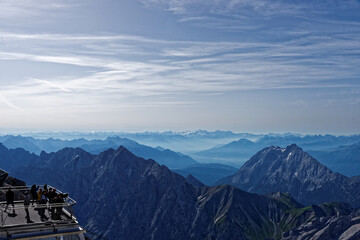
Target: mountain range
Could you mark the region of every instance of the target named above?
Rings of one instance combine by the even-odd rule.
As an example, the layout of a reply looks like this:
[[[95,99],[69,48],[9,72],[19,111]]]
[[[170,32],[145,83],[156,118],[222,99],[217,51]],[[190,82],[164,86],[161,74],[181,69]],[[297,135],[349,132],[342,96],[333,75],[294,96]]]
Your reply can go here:
[[[105,139],[109,137],[116,137],[127,138],[148,146],[154,147],[161,146],[167,149],[171,149],[177,152],[182,152],[186,154],[199,151],[216,145],[221,144],[241,138],[257,139],[260,136],[249,133],[236,133],[229,131],[221,131],[219,130],[211,132],[203,130],[195,130],[196,131],[173,132],[175,131],[157,132],[50,132],[28,133],[22,133],[22,136],[33,137],[39,139],[45,139],[54,138],[66,140],[73,139],[73,140],[80,139],[97,140]]]
[[[0,141],[7,147],[12,149],[19,148],[23,148],[33,153],[39,154],[43,151],[50,152],[55,152],[66,147],[79,147],[91,153],[97,154],[110,148],[118,148],[121,144],[137,155],[146,159],[150,158],[172,169],[181,169],[186,168],[193,164],[199,163],[217,163],[229,165],[239,169],[246,160],[265,147],[273,145],[283,147],[294,143],[313,155],[320,162],[335,171],[350,177],[360,174],[359,159],[359,151],[360,135],[343,136],[323,135],[303,135],[287,133],[288,134],[264,134],[234,133],[230,131],[218,131],[210,132],[202,130],[197,131],[179,132],[159,132],[125,133],[43,133],[35,134],[38,138],[27,136],[16,136],[10,135],[0,136]],[[73,138],[72,140],[57,139],[51,138],[55,136],[63,139],[64,137]]]
[[[162,164],[163,164],[172,169],[184,168],[197,163],[198,162],[186,155],[172,151],[168,149],[161,149],[161,150],[137,143],[137,142],[126,138],[116,137],[109,137],[103,140],[89,140],[85,139],[63,140],[50,138],[46,139],[37,139],[29,137],[7,135],[0,137],[0,142],[9,149],[23,148],[32,153],[39,154],[43,151],[48,152],[55,152],[67,147],[77,148],[81,148],[91,153],[96,154],[111,148],[117,149],[119,146],[123,145],[135,154],[146,159],[153,159]],[[25,158],[21,164],[16,164],[16,162],[12,162],[12,166],[20,166],[24,165]],[[25,164],[29,164],[32,159],[26,159]],[[1,152],[1,145],[0,150]]]
[[[291,144],[296,144],[301,147],[306,151],[314,155],[319,161],[332,169],[348,176],[360,175],[360,169],[358,165],[360,161],[359,153],[360,135],[344,136],[322,135],[310,135],[302,136],[290,134],[284,135],[267,135],[261,136],[254,141],[244,138],[239,139],[226,144],[213,147],[205,150],[190,154],[194,159],[202,163],[207,162],[207,163],[212,162],[222,163],[234,166],[239,167],[246,161],[256,153],[262,149],[269,146],[276,146],[285,147]]]
[[[27,151],[22,148],[10,149],[6,148],[4,145],[0,143],[0,161],[2,164],[1,168],[5,169],[8,171],[10,171],[15,168],[20,167],[34,163],[38,160],[38,156]]]
[[[220,180],[217,184],[229,184],[250,192],[263,194],[269,192],[287,192],[298,201],[304,205],[315,204],[330,201],[335,201],[346,202],[350,204],[354,207],[360,207],[360,177],[349,178],[339,173],[334,173],[296,145],[292,144],[285,148],[274,146],[265,148],[257,153],[249,160],[233,175]]]
[[[360,142],[355,144],[345,146],[341,146],[333,148],[321,150],[312,150],[308,152],[317,159],[321,163],[328,167],[332,170],[343,174],[349,177],[360,175]]]
[[[229,185],[223,185],[211,187],[192,185],[190,181],[152,160],[146,160],[136,156],[121,145],[117,150],[109,149],[98,154],[91,154],[80,148],[65,148],[57,152],[41,154],[36,164],[16,168],[12,171],[13,176],[23,179],[29,184],[50,184],[70,194],[77,202],[75,211],[81,224],[93,235],[103,239],[210,239],[218,240],[223,239],[322,239],[355,239],[360,235],[359,222],[360,212],[355,211],[348,203],[330,203],[305,206],[299,203],[288,194],[276,193],[265,195],[260,195],[246,192]],[[280,152],[284,152],[298,154],[299,149],[295,146],[289,146],[287,151],[280,148]],[[268,151],[275,151],[272,155],[278,155],[278,147],[270,147]],[[9,159],[1,158],[0,163],[1,168]],[[31,154],[23,150],[15,149],[26,156]],[[301,159],[307,163],[305,157]]]

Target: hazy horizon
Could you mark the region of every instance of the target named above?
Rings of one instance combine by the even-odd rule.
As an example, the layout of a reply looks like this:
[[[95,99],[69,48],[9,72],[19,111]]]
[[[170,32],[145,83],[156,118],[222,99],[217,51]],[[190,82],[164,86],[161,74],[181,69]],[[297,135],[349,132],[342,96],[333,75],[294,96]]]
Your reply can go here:
[[[137,130],[139,131],[131,130],[109,130],[99,131],[85,130],[81,131],[73,130],[35,130],[37,129],[30,130],[18,129],[16,130],[0,129],[0,136],[11,135],[29,136],[36,135],[43,135],[54,136],[64,134],[78,134],[79,136],[84,135],[100,135],[132,134],[152,134],[150,133],[159,134],[164,134],[168,133],[175,134],[184,134],[193,133],[197,132],[204,131],[211,133],[220,132],[230,132],[234,134],[251,134],[259,136],[266,135],[284,135],[305,136],[310,135],[308,136],[322,135],[343,136],[360,135],[360,133],[342,133],[320,132],[309,132],[277,131],[265,131],[261,132],[247,131],[241,131],[221,129],[202,129],[180,130]]]
[[[1,11],[0,16],[0,127],[5,131],[138,131],[198,129],[228,129],[234,131],[262,133],[267,132],[287,132],[333,134],[355,134],[360,132],[360,14],[360,2],[356,0],[339,1],[335,0],[290,2],[283,0],[276,1],[254,0],[183,0],[103,0],[54,0],[50,2],[43,0],[0,0]]]

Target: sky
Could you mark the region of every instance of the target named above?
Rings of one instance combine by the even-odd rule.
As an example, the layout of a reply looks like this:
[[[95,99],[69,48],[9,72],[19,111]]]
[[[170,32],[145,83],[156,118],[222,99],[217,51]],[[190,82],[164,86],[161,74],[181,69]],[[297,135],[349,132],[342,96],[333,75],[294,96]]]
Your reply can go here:
[[[219,129],[241,132],[278,132],[358,134],[360,127],[360,0],[306,0],[302,1],[282,0],[37,0],[0,0],[0,130],[53,131],[152,131],[206,129],[211,130]]]

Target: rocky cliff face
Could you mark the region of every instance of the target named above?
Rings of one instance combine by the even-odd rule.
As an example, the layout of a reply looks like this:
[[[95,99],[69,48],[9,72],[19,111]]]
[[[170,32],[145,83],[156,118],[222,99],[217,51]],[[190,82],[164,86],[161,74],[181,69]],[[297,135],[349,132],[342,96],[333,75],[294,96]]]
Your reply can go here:
[[[13,186],[25,186],[25,182],[22,182],[24,181],[18,179],[11,176],[9,176],[9,174],[1,169],[0,170],[0,187],[3,189],[0,189],[0,201],[6,201],[6,192],[8,187]],[[18,200],[20,195],[22,195],[22,193],[18,191],[14,190],[15,196],[15,200]]]
[[[317,217],[291,230],[284,234],[283,239],[286,240],[312,240],[331,239],[352,240],[356,240],[360,239],[360,211],[354,212],[348,215],[342,216]]]
[[[286,148],[274,147],[274,146],[266,148],[260,151],[244,164],[237,173],[218,182],[220,184],[230,184],[240,188],[246,191],[257,193],[278,192],[289,192],[296,200],[305,205],[323,203],[321,202],[337,201],[346,202],[356,207],[360,207],[360,186],[358,181],[355,181],[340,174],[334,172],[322,165],[296,145],[291,145]]]
[[[1,169],[0,170],[0,187],[15,186],[25,186],[25,182],[16,178],[9,176],[7,172],[6,172]]]

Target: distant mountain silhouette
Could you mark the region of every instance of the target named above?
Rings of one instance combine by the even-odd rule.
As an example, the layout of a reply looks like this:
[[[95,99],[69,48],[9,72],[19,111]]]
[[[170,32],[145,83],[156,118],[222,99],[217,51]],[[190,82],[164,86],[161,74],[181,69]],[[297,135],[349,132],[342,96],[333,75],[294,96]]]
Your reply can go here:
[[[151,146],[161,146],[166,149],[166,148],[171,149],[175,151],[184,153],[188,155],[194,152],[197,152],[201,150],[206,149],[219,144],[223,144],[240,138],[256,138],[257,135],[246,133],[234,133],[230,131],[215,131],[211,132],[203,130],[195,130],[197,131],[175,132],[170,131],[164,132],[151,132],[129,133],[118,133],[117,136],[128,138],[136,141],[143,144]]]
[[[186,155],[180,154],[167,149],[161,150],[140,144],[130,139],[118,137],[109,137],[104,140],[89,140],[83,139],[67,140],[51,139],[53,138],[45,139],[36,139],[31,137],[27,137],[6,135],[7,136],[0,137],[0,139],[7,148],[13,149],[21,147],[30,152],[39,154],[43,151],[48,152],[55,152],[67,147],[81,148],[90,153],[97,154],[110,148],[116,149],[120,146],[123,145],[136,155],[148,159],[153,159],[162,164],[163,164],[172,169],[184,168],[197,163],[198,162]],[[31,162],[24,162],[24,164],[28,164]]]
[[[308,135],[304,136],[293,134],[275,134],[257,135],[245,133],[235,133],[224,131],[207,132],[202,130],[178,133],[170,132],[118,133],[122,136],[109,136],[103,139],[93,140],[89,140],[82,138],[70,140],[63,140],[51,138],[43,139],[39,139],[31,137],[15,136],[10,135],[0,136],[0,142],[9,149],[23,148],[29,152],[39,154],[43,151],[48,152],[55,152],[67,147],[81,148],[93,154],[97,154],[110,148],[117,149],[120,145],[124,146],[136,155],[148,159],[153,159],[160,163],[172,169],[182,169],[198,162],[207,163],[220,163],[229,165],[239,168],[247,160],[257,152],[266,147],[271,145],[283,147],[295,143],[318,158],[320,162],[326,165],[332,169],[348,176],[353,176],[359,173],[356,168],[357,161],[355,149],[344,149],[350,145],[355,144],[360,142],[360,135],[344,136],[322,135]],[[100,133],[93,136],[107,136]],[[354,168],[347,167],[353,163],[354,163]],[[186,153],[189,155],[184,155],[178,152]],[[340,146],[345,146],[341,151]],[[354,154],[348,153],[354,150]],[[73,136],[82,136],[76,134]],[[141,144],[135,141],[139,141],[143,144]],[[166,150],[169,148],[173,150]]]
[[[332,171],[341,173],[349,177],[360,175],[360,142],[358,143],[347,146],[343,146],[322,150],[314,150],[308,152],[313,156],[320,162],[330,168]]]
[[[254,154],[254,152],[258,151],[260,147],[256,143],[246,139],[241,139],[239,140],[230,142],[230,143],[199,152],[193,154],[194,157],[198,159],[203,161],[210,160],[214,162],[225,162],[223,161],[232,162],[236,162],[240,163]]]
[[[191,154],[192,157],[197,160],[203,162],[220,162],[230,164],[242,164],[256,153],[262,149],[269,146],[276,146],[285,147],[294,143],[301,147],[307,151],[320,151],[319,154],[321,157],[321,150],[325,150],[343,145],[348,145],[360,142],[360,135],[344,136],[322,135],[310,135],[302,136],[290,134],[282,135],[274,135],[268,134],[259,138],[255,141],[251,141],[247,139],[241,139],[205,150]],[[328,156],[332,158],[335,157],[330,154]],[[347,160],[340,157],[339,162],[343,159]]]
[[[156,146],[158,147],[154,148],[160,151],[162,151],[166,150],[166,149],[160,146]]]
[[[35,164],[39,157],[21,148],[11,149],[6,148],[1,142],[0,145],[0,164],[1,162],[0,168],[1,168],[7,171],[11,171],[13,169],[27,165],[31,164]]]
[[[353,234],[352,227],[357,224],[353,219],[359,215],[349,205],[340,203],[322,204],[305,207],[298,203],[288,195],[279,193],[267,196],[248,193],[231,186],[226,185],[211,187],[197,187],[187,182],[186,179],[152,160],[145,160],[133,154],[121,145],[117,150],[109,149],[97,155],[92,155],[80,149],[66,148],[58,152],[49,154],[42,154],[42,164],[19,168],[14,172],[16,176],[25,177],[28,183],[47,183],[70,193],[78,203],[75,209],[79,220],[91,233],[110,239],[148,240],[153,239],[212,239],[216,240],[229,239],[280,239],[285,232],[284,236],[291,237],[304,232],[305,227],[312,223],[312,234],[317,231],[325,239],[332,234]],[[330,228],[328,222],[336,222],[339,226],[335,229]],[[346,224],[340,225],[342,219],[350,219]],[[320,220],[321,224],[316,225]]]
[[[189,175],[189,174],[195,177],[208,186],[212,186],[213,185],[219,180],[230,175],[234,174],[238,169],[234,167],[222,164],[210,163],[206,164],[195,164],[188,167],[181,169],[175,170],[173,171],[185,177]]]
[[[10,135],[0,136],[0,142],[4,143],[5,146],[12,148],[21,147],[31,152],[38,154],[43,150],[47,152],[54,152],[66,147],[83,147],[83,145],[93,145],[94,142],[97,145],[101,144],[101,141],[106,142],[108,138],[119,137],[125,139],[130,139],[142,144],[147,145],[152,147],[161,146],[165,149],[171,149],[177,152],[182,152],[187,154],[191,152],[195,152],[218,144],[222,144],[243,137],[256,137],[256,135],[247,133],[234,133],[230,131],[218,131],[210,132],[202,130],[196,130],[198,131],[176,132],[146,132],[126,133],[116,132],[100,133],[102,132],[86,133],[72,132],[36,133],[32,134],[33,137],[14,136]],[[107,145],[105,149],[93,149],[98,153],[111,147],[115,149],[121,145],[127,146],[123,143],[122,143],[115,146],[111,146]],[[53,139],[54,136],[58,137],[60,139]],[[59,140],[61,139],[74,139],[72,140]]]
[[[292,144],[295,144],[301,147],[307,151],[325,149],[335,147],[342,145],[348,145],[360,142],[360,135],[342,136],[336,136],[327,134],[325,135],[309,135],[301,136],[290,134],[284,135],[276,136],[266,135],[256,141],[256,143],[260,146],[266,147],[271,145],[285,147]]]
[[[274,146],[265,148],[257,153],[248,161],[233,175],[220,180],[217,184],[230,184],[240,188],[246,191],[257,193],[278,192],[289,192],[296,200],[305,205],[333,201],[339,201],[348,203],[355,207],[360,207],[360,185],[358,179],[350,179],[338,173],[335,173],[326,167],[322,165],[299,147],[294,144],[284,148]]]

